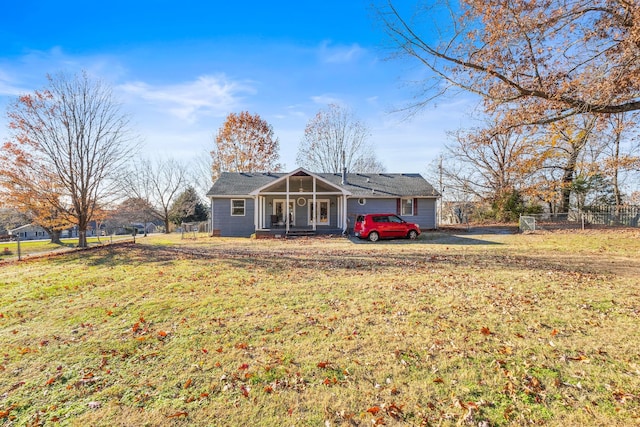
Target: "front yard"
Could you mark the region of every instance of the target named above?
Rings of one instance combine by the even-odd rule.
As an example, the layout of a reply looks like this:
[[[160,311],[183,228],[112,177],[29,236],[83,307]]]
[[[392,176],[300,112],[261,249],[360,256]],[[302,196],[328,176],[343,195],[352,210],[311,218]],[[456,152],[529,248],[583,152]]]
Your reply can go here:
[[[640,259],[640,234],[636,231],[515,235],[460,235],[425,233],[418,241],[357,242],[339,238],[253,240],[216,238],[180,240],[179,236],[153,236],[129,244],[0,266],[0,421],[4,425],[295,425],[299,426],[338,425],[632,425],[640,423]]]

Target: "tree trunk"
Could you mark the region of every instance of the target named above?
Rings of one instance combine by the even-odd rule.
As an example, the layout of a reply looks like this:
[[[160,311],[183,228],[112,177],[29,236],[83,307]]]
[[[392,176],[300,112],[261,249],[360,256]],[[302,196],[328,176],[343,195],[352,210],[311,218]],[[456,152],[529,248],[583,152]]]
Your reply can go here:
[[[61,232],[58,230],[50,230],[49,233],[51,239],[51,243],[61,245],[62,243],[60,239],[61,235]]]
[[[561,188],[560,213],[568,213],[570,206],[570,198],[572,190],[572,186],[576,164],[577,152],[573,152],[567,163],[563,169],[563,176],[561,182]]]
[[[86,232],[86,228],[83,230],[79,229],[78,234],[78,247],[84,248],[87,247]]]

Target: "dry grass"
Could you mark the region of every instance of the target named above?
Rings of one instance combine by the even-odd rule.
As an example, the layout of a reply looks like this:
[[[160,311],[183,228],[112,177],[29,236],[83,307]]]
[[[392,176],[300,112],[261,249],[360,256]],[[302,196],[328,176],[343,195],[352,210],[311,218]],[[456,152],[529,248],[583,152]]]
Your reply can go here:
[[[162,237],[139,239],[140,243],[3,266],[0,275],[0,421],[5,425],[277,425],[529,425],[631,425],[640,423],[640,359],[638,321],[640,314],[640,237],[637,232],[611,233],[600,232],[534,235],[458,236],[433,233],[415,242],[353,242],[343,239],[260,240],[211,238],[188,240]]]

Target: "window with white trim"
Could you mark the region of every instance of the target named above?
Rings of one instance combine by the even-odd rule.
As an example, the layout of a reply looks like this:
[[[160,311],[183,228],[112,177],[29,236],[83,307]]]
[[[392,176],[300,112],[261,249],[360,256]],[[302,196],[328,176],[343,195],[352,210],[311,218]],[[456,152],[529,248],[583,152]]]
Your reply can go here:
[[[413,208],[413,198],[403,198],[401,201],[401,215],[404,216],[413,216],[414,209]]]
[[[245,216],[245,200],[243,199],[232,199],[231,202],[231,216]]]

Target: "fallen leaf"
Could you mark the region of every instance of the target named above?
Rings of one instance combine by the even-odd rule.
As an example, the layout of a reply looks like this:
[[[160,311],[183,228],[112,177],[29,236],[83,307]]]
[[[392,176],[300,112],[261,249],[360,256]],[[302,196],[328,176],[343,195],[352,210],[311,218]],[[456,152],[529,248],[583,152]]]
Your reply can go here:
[[[491,331],[486,327],[482,327],[480,331],[483,335],[490,335],[491,333]]]
[[[168,418],[187,417],[189,413],[182,411],[180,412],[177,412],[173,414],[167,416],[167,418]]]
[[[380,411],[380,407],[378,406],[374,406],[367,409],[366,413],[367,412],[373,414],[371,415],[375,415]]]

